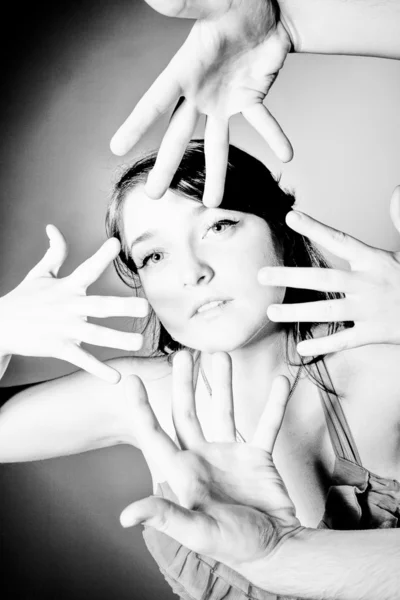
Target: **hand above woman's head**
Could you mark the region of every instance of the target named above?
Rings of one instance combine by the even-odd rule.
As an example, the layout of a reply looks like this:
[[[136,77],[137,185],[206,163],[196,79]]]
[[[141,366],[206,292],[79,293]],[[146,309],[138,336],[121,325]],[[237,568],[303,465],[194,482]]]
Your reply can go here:
[[[231,4],[231,0],[145,0],[148,5],[158,12],[167,16],[180,18],[195,19],[210,17],[226,13],[229,9]]]
[[[162,497],[152,497],[135,503],[126,508],[121,517],[122,525],[127,527],[141,523],[152,526],[171,536],[192,550],[209,556],[243,572],[248,561],[268,556],[285,536],[294,535],[300,528],[293,504],[272,460],[272,452],[283,418],[289,393],[289,381],[284,377],[278,377],[274,382],[270,396],[251,443],[237,443],[232,398],[232,369],[229,355],[220,352],[213,356],[213,378],[215,441],[209,442],[205,439],[196,411],[193,386],[193,364],[191,355],[185,351],[175,355],[173,370],[173,419],[181,450],[161,428],[148,401],[146,391],[140,379],[134,375],[126,380],[126,393],[135,415],[132,425],[137,442],[147,460],[156,463],[179,501],[179,505]]]
[[[171,16],[199,17],[186,41],[111,140],[112,152],[122,156],[134,146],[161,114],[174,107],[180,98],[185,97],[174,114],[160,148],[156,164],[148,179],[146,191],[151,198],[160,198],[168,188],[193,133],[200,114],[208,116],[205,131],[205,152],[207,168],[207,177],[203,201],[206,206],[218,206],[222,200],[227,162],[229,139],[229,118],[240,112],[262,136],[282,161],[290,161],[293,154],[290,143],[280,127],[263,103],[292,46],[289,35],[278,18],[276,3],[264,0],[253,0],[249,2],[220,0],[216,2],[160,2],[156,0],[148,3],[154,8]]]
[[[354,327],[348,328],[331,335],[301,342],[297,347],[299,353],[304,356],[324,354],[371,344],[400,344],[400,252],[391,252],[374,248],[343,233],[327,226],[302,213],[293,210],[287,216],[287,224],[295,231],[309,238],[339,257],[349,262],[350,270],[306,268],[266,267],[259,272],[259,280],[262,285],[317,290],[328,292],[341,292],[346,296],[341,299],[295,304],[270,305],[268,309],[268,317],[275,322],[337,322],[354,321]],[[391,218],[396,229],[400,234],[400,185],[393,192],[390,208]]]
[[[45,357],[52,357],[65,360],[110,383],[117,383],[121,376],[116,370],[100,361],[81,347],[81,343],[133,351],[141,348],[143,335],[118,331],[87,322],[88,317],[104,318],[114,316],[144,317],[147,313],[147,300],[140,298],[133,298],[90,296],[85,295],[87,288],[96,281],[119,253],[120,245],[117,239],[108,239],[95,254],[75,269],[73,273],[61,279],[57,277],[60,268],[66,259],[68,250],[65,239],[56,227],[48,224],[46,231],[50,241],[50,247],[44,256],[15,289],[0,299],[0,354],[5,355],[14,355]]]

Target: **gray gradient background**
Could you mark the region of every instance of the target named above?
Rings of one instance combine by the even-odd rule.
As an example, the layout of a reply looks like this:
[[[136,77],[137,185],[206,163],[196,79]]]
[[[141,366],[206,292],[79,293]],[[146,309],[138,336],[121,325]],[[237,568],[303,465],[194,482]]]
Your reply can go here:
[[[10,7],[4,17],[4,29],[9,35],[2,40],[2,90],[0,119],[2,138],[0,154],[1,199],[0,208],[0,295],[15,287],[46,250],[45,224],[54,223],[62,230],[70,245],[70,253],[61,274],[69,272],[104,242],[104,215],[112,180],[122,160],[112,156],[107,146],[110,137],[186,37],[191,23],[159,16],[139,0],[100,1],[66,2],[38,10],[28,4]],[[142,599],[173,597],[144,549],[139,529],[127,532],[120,529],[117,516],[127,503],[150,492],[149,478],[139,452],[122,447],[25,465],[0,466],[0,595],[5,599]],[[276,174],[282,173],[282,184],[296,191],[299,207],[327,223],[344,230],[374,245],[393,249],[399,246],[397,235],[389,220],[388,203],[392,189],[400,182],[400,62],[367,58],[307,56],[290,56],[267,101],[293,143],[296,157],[289,165],[280,165],[258,135],[238,116],[231,121],[232,141],[260,157]],[[2,384],[8,386],[53,377],[72,370],[70,366],[53,360],[32,360],[15,358]],[[92,289],[94,293],[130,295],[110,268]],[[164,118],[149,133],[135,152],[158,146],[168,118]],[[121,329],[131,326],[127,320],[112,321]],[[101,357],[112,356],[112,351],[94,350]]]

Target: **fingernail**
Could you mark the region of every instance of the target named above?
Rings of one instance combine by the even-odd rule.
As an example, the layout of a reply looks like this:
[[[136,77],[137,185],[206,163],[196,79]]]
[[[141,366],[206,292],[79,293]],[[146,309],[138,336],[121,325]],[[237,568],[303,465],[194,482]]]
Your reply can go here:
[[[113,369],[112,372],[107,373],[105,377],[104,378],[107,382],[114,385],[118,383],[120,383],[119,382],[121,378],[121,374],[117,371]]]
[[[127,151],[123,143],[119,140],[117,135],[116,135],[111,139],[110,144],[110,149],[113,154],[117,156],[123,156]]]
[[[292,209],[286,216],[286,220],[289,219],[301,220],[304,214],[304,213],[294,209]]]
[[[52,239],[51,232],[51,225],[49,224],[47,224],[45,229],[46,233],[47,236],[49,241],[49,245],[51,246]]]
[[[125,513],[123,512],[120,516],[120,523],[123,528],[127,528],[132,526],[135,524],[134,520],[130,517],[129,513]]]
[[[218,203],[212,199],[207,198],[203,198],[203,205],[207,208],[217,208],[219,205],[219,203]]]
[[[134,316],[141,317],[139,318],[144,317],[148,315],[149,311],[149,305],[147,300],[143,298],[134,298],[135,314]]]
[[[121,244],[119,240],[115,237],[110,237],[112,238],[108,238],[105,243],[107,243],[110,248],[113,249],[116,254],[120,252],[121,246]]]
[[[272,278],[272,274],[273,270],[268,267],[266,267],[261,269],[258,273],[258,282],[263,285],[269,285],[271,282]]]
[[[134,351],[139,350],[142,348],[143,344],[143,335],[141,334],[132,334],[132,345],[131,349]]]
[[[307,352],[307,345],[302,345],[304,344],[300,343],[297,346],[297,351],[299,355],[304,356],[310,356],[310,354],[311,353]]]
[[[285,220],[287,225],[295,231],[297,231],[297,227],[301,227],[301,221],[303,220],[304,214],[296,210],[291,210],[286,216]]]
[[[158,180],[157,176],[153,175],[153,171],[149,173],[145,186],[145,192],[148,197],[155,200],[160,199],[164,195],[165,191],[164,186],[161,186]]]
[[[219,195],[215,194],[205,193],[203,196],[202,200],[203,204],[206,208],[215,208],[219,207],[223,199],[223,193]]]
[[[267,315],[269,319],[273,321],[278,320],[279,320],[279,305],[269,305],[267,309]]]

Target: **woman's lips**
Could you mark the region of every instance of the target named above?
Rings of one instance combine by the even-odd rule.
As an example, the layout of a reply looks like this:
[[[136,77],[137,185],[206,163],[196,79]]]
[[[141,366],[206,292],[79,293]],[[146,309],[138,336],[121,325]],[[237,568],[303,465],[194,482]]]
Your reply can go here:
[[[195,316],[206,316],[216,314],[218,314],[223,308],[230,301],[229,299],[221,300],[215,300],[205,303],[198,308],[194,315]]]

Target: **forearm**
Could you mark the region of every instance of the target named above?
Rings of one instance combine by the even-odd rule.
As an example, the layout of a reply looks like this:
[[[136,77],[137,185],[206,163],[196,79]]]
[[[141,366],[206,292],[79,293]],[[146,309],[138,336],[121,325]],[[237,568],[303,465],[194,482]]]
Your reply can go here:
[[[400,59],[400,2],[396,0],[279,0],[282,21],[289,31],[293,44],[295,52],[331,54],[345,54],[371,56]]]
[[[117,393],[101,394],[88,390],[86,395],[80,394],[72,395],[68,390],[59,389],[58,380],[30,387],[12,397],[0,410],[0,462],[15,462],[37,460],[72,454],[122,443],[132,443],[125,411],[124,399]]]
[[[400,531],[395,529],[351,531],[309,530],[305,529],[296,536],[284,542],[276,552],[273,558],[253,564],[248,572],[244,573],[255,585],[276,594],[305,599],[330,600],[394,600],[399,597],[400,583]]]

